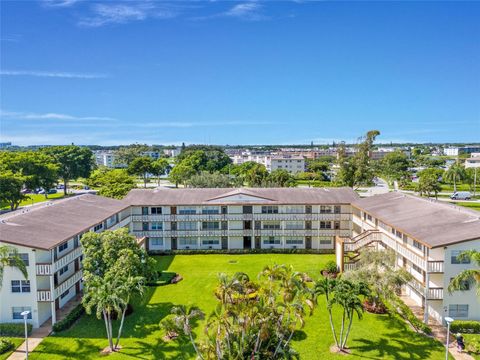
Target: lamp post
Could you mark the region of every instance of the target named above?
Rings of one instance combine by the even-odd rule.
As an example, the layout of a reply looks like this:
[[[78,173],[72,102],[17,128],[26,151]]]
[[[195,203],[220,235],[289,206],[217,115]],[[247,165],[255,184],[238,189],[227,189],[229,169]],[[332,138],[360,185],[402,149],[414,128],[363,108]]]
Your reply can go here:
[[[25,327],[25,337],[26,355],[26,360],[28,360],[28,331],[27,322],[27,318],[30,313],[30,311],[24,311],[20,314],[23,316]]]
[[[450,327],[451,322],[455,321],[454,320],[453,318],[449,317],[445,317],[445,320],[447,324],[447,331],[446,348],[445,359],[448,360],[449,345]]]

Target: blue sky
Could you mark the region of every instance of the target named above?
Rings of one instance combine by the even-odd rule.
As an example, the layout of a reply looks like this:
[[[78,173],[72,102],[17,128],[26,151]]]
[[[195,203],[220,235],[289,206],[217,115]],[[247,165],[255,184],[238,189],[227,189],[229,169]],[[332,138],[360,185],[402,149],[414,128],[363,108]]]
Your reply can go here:
[[[449,142],[480,141],[480,2],[369,2],[247,1],[241,2],[203,1],[173,2],[139,1],[134,2],[59,0],[55,1],[1,1],[1,115],[0,140],[22,144],[126,144],[135,142],[155,144],[203,143],[216,144],[253,144],[322,143],[341,140],[352,141],[369,129],[380,129],[379,141]]]

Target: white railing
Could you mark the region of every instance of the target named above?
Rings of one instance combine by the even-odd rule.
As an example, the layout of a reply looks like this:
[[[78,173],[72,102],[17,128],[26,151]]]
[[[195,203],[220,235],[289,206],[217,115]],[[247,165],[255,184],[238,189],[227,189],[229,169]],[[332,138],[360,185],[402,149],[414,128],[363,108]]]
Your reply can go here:
[[[422,295],[426,294],[425,293],[425,289],[424,285],[423,285],[418,281],[414,279],[407,284],[411,287],[416,290]]]
[[[50,264],[36,264],[36,275],[51,275],[52,273],[51,268],[52,270],[52,265]]]
[[[42,302],[48,302],[52,301],[51,291],[49,290],[38,290],[37,293],[37,301]]]
[[[444,261],[428,261],[427,265],[428,267],[427,271],[431,273],[443,273],[444,271]]]
[[[351,251],[353,252],[367,245],[372,242],[377,241],[381,241],[381,233],[378,231],[367,231],[353,238],[352,241],[348,242],[344,242],[344,250],[347,251]]]
[[[357,266],[356,267],[356,263],[344,263],[344,271],[350,271],[355,270]]]
[[[125,227],[129,225],[131,221],[130,222],[130,217],[126,217],[126,218],[115,224],[108,229],[113,230]]]
[[[443,298],[443,288],[428,288],[427,295],[427,299],[432,300],[442,300]]]
[[[76,283],[82,278],[83,274],[82,270],[80,270],[74,274],[67,279],[57,287],[55,288],[54,293],[55,299],[57,298]]]
[[[300,213],[292,214],[284,213],[270,214],[254,213],[252,214],[184,214],[186,215],[179,214],[173,215],[169,214],[155,215],[132,215],[131,219],[135,222],[168,221],[215,221],[228,220],[232,221],[255,220],[282,220],[286,221],[291,220],[296,221],[337,220],[351,220],[351,213],[316,213],[312,214]]]
[[[80,246],[75,249],[71,251],[64,256],[55,261],[53,265],[53,272],[57,271],[66,265],[74,261],[74,260],[82,255],[82,247]]]

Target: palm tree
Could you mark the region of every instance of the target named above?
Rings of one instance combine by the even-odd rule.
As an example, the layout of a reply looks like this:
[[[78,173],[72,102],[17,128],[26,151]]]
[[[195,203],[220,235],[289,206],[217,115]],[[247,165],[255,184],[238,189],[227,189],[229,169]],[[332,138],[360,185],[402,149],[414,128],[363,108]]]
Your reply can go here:
[[[445,180],[449,182],[453,182],[454,188],[454,192],[458,191],[457,190],[456,183],[464,179],[466,174],[465,171],[464,167],[457,163],[455,163],[446,171],[445,172],[444,176]]]
[[[8,266],[14,267],[21,271],[26,280],[28,278],[28,274],[25,263],[19,255],[17,249],[9,246],[0,245],[0,289],[1,289],[3,282],[4,269]]]
[[[476,269],[466,269],[461,272],[451,280],[447,290],[451,293],[456,290],[464,291],[468,289],[468,284],[472,283],[476,283],[477,294],[480,298],[480,252],[476,250],[468,250],[461,253],[458,257],[460,261],[468,259],[476,263],[477,267]]]

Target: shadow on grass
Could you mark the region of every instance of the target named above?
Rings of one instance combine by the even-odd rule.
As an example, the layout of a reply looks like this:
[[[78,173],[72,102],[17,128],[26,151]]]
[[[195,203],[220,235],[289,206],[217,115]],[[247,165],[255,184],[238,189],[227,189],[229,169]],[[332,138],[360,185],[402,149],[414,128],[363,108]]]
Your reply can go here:
[[[155,256],[151,256],[151,258],[155,259],[156,263],[155,267],[157,271],[164,271],[168,270],[175,257],[175,255],[153,255]]]

